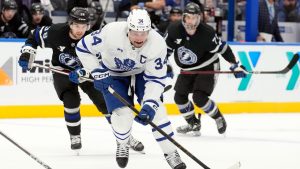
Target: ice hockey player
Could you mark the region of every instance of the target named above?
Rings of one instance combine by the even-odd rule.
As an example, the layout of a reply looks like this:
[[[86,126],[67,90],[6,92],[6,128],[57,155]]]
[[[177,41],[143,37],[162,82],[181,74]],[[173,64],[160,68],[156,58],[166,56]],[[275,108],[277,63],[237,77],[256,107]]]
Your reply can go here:
[[[28,26],[24,20],[20,15],[18,12],[18,6],[15,0],[2,0],[0,4],[1,4],[0,23],[0,37],[5,38],[25,38],[28,36],[29,32]]]
[[[30,11],[31,15],[28,22],[29,30],[37,29],[36,28],[36,27],[49,26],[53,25],[52,24],[52,20],[46,13],[45,15],[45,10],[41,3],[32,3],[31,6]]]
[[[171,137],[174,135],[170,122],[167,117],[166,111],[161,99],[165,86],[164,81],[166,77],[167,70],[166,61],[167,46],[163,38],[155,31],[151,29],[151,23],[150,18],[146,10],[140,9],[135,9],[130,12],[126,22],[113,22],[106,25],[101,32],[96,31],[84,37],[77,45],[76,52],[85,69],[89,70],[94,80],[94,84],[95,88],[103,93],[108,108],[108,112],[112,112],[111,119],[112,127],[117,140],[116,160],[120,168],[126,168],[129,157],[129,151],[127,142],[131,132],[132,123],[134,119],[134,115],[130,108],[126,106],[116,98],[108,91],[108,87],[110,86],[125,99],[133,105],[133,92],[137,96],[137,100],[142,106],[141,110],[135,120],[145,125],[147,125],[150,120]],[[152,129],[154,137],[160,146],[169,165],[174,169],[185,169],[186,165],[182,161],[174,145],[156,130]]]
[[[245,77],[247,73],[244,66],[240,65],[237,61],[229,46],[217,36],[213,28],[205,23],[201,22],[201,12],[200,7],[195,3],[191,2],[186,5],[183,14],[182,21],[171,23],[167,30],[166,41],[168,48],[168,57],[174,52],[174,58],[177,65],[184,71],[211,71],[220,69],[219,54],[228,62],[231,64],[230,71],[241,71],[233,75],[237,78],[241,78]],[[196,118],[193,104],[200,108],[208,115],[216,121],[218,132],[222,135],[226,130],[227,125],[224,117],[221,113],[215,102],[210,98],[215,86],[217,78],[216,74],[180,74],[177,79],[174,89],[175,89],[175,94],[174,99],[183,117],[184,117],[188,124],[177,128],[177,132],[185,134],[187,133],[191,133],[195,135],[200,135],[200,130],[201,126],[200,121],[200,115]],[[192,93],[193,102],[187,97]]]
[[[88,78],[88,73],[84,69],[80,69],[82,65],[77,56],[75,50],[76,45],[81,38],[88,33],[89,25],[89,14],[86,8],[74,7],[69,14],[68,23],[55,24],[51,26],[37,27],[28,38],[21,50],[21,55],[19,59],[19,64],[22,68],[24,72],[32,68],[32,64],[35,58],[37,47],[46,48],[51,48],[53,51],[51,63],[54,68],[63,71],[72,71],[68,76],[57,73],[53,73],[53,79],[54,85],[58,98],[63,102],[64,108],[64,115],[68,131],[70,135],[71,143],[71,149],[78,150],[82,148],[81,139],[81,126],[80,103],[79,86],[85,94],[86,93],[93,102],[99,111],[105,115],[110,124],[110,115],[107,110],[105,102],[102,93],[96,90],[92,82],[86,81],[82,78],[78,78],[78,73]],[[129,143],[132,148],[138,151],[142,151],[144,148],[143,144],[130,136]]]

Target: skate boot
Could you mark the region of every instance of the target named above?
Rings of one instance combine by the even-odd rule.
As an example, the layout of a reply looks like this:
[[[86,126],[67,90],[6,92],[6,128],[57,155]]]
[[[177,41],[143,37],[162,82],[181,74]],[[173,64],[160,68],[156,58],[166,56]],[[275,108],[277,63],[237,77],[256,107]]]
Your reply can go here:
[[[217,127],[219,134],[224,134],[226,130],[227,126],[225,119],[222,114],[221,116],[216,119],[215,119]]]
[[[143,149],[144,151],[144,145],[142,144],[143,143],[137,140],[131,135],[129,138],[128,145],[129,143],[130,148],[134,149],[133,150],[144,154]]]
[[[72,135],[70,136],[71,144],[71,149],[73,150],[77,150],[81,149],[82,146],[81,141],[81,136],[79,135]]]
[[[171,167],[173,169],[186,169],[186,166],[184,162],[182,162],[182,161],[177,151],[177,150],[169,154],[164,154],[165,157],[168,163]]]
[[[190,119],[186,119],[188,123],[187,125],[180,126],[176,128],[177,132],[182,134],[186,134],[191,132],[194,136],[199,136],[202,134],[200,133],[201,125],[200,120],[201,114],[198,114],[198,119],[194,116],[191,118]]]
[[[117,142],[116,160],[120,168],[125,168],[127,165],[129,157],[129,147],[128,143],[124,143],[122,144]]]

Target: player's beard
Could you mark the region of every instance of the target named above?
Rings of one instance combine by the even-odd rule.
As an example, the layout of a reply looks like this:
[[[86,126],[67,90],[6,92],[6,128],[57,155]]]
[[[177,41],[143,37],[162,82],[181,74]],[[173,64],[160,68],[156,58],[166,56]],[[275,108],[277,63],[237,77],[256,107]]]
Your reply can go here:
[[[84,35],[85,32],[79,32],[81,31],[75,32],[71,30],[70,29],[70,34],[71,38],[77,40],[81,39]]]
[[[190,35],[194,35],[196,31],[196,28],[198,28],[194,25],[184,25],[186,32]]]

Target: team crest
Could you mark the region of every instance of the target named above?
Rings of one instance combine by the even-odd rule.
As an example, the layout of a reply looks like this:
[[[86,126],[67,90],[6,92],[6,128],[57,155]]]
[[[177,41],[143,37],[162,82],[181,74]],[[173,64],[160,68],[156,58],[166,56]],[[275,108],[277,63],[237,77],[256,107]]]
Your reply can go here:
[[[135,61],[134,61],[130,59],[126,59],[122,62],[119,58],[114,58],[116,66],[117,66],[117,69],[119,69],[123,71],[130,71],[134,69],[135,69],[135,65],[136,65]]]
[[[185,65],[191,65],[196,63],[197,61],[197,57],[195,53],[194,53],[190,50],[182,46],[183,47],[178,48],[178,58],[180,62],[181,63]]]
[[[67,53],[61,53],[59,56],[59,60],[61,64],[62,62],[62,64],[67,66],[71,68],[75,68],[81,66],[81,63],[79,59],[78,58],[71,55]]]

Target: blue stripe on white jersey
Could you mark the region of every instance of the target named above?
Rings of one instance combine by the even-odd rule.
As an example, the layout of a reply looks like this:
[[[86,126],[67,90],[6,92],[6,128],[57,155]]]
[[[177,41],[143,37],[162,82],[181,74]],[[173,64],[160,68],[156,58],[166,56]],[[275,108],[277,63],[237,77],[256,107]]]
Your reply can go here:
[[[144,75],[144,76],[146,80],[149,79],[149,80],[154,79],[166,79],[167,77],[167,75],[162,77],[150,76],[149,76],[145,74]]]
[[[83,46],[85,49],[86,50],[90,53],[91,53],[87,47],[86,43],[85,42],[85,37],[83,37],[81,41]]]
[[[85,53],[92,54],[90,52],[80,48],[77,46],[76,45],[76,50],[80,52]]]
[[[159,84],[163,87],[167,86],[166,85],[158,80],[145,80],[147,84],[147,82],[153,82]]]
[[[78,43],[76,47],[76,50],[80,52],[85,53],[91,54],[91,53],[88,49],[85,42],[84,38],[82,38]],[[84,48],[79,48],[82,46]]]

